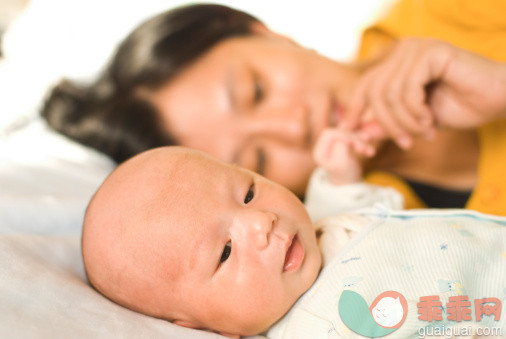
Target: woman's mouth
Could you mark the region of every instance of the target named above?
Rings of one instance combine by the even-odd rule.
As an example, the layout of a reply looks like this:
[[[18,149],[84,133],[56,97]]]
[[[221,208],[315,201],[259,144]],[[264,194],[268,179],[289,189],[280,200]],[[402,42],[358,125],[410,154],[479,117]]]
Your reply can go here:
[[[292,238],[290,245],[289,245],[285,255],[285,259],[283,269],[283,271],[294,271],[298,269],[301,265],[304,258],[304,249],[297,234]]]

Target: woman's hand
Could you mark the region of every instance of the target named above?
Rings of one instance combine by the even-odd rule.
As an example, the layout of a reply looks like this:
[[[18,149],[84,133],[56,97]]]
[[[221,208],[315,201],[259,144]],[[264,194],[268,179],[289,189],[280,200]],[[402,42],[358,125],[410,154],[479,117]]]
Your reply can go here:
[[[423,136],[430,138],[435,134],[435,127],[464,128],[474,128],[489,122],[506,117],[506,64],[496,62],[438,40],[410,38],[400,41],[380,63],[364,74],[355,91],[348,114],[344,118],[342,127],[349,130],[359,128],[360,121],[373,120],[380,124],[385,134],[394,139],[401,148],[410,148],[414,136]]]
[[[362,177],[362,170],[361,157],[372,157],[375,153],[375,149],[373,145],[359,134],[334,128],[328,128],[321,133],[313,151],[313,156],[317,164],[326,170],[330,181],[334,184],[345,184],[360,181]]]

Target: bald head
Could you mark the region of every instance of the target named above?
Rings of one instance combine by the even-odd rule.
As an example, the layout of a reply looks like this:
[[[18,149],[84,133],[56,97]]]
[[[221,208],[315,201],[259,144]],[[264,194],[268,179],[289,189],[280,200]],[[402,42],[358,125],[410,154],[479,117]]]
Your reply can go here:
[[[185,166],[195,155],[191,150],[175,147],[165,147],[145,152],[120,165],[105,181],[93,197],[87,209],[83,225],[82,248],[84,262],[89,280],[94,287],[108,298],[127,307],[153,316],[166,317],[165,310],[159,310],[160,300],[165,300],[169,303],[174,302],[174,289],[176,289],[180,262],[171,260],[170,253],[162,250],[168,246],[174,247],[181,246],[176,240],[171,243],[156,243],[172,239],[172,233],[178,220],[177,211],[178,196],[185,184],[184,176]],[[167,287],[161,290],[156,287],[161,283]],[[161,208],[170,213],[159,213]],[[170,220],[159,217],[173,216]]]
[[[201,152],[177,147],[167,147],[149,151],[135,157],[118,167],[106,180],[92,199],[87,210],[83,227],[82,249],[84,262],[90,282],[105,296],[122,305],[145,314],[169,320],[183,326],[216,331],[227,334],[253,335],[262,332],[285,313],[316,278],[321,262],[311,221],[299,199],[287,189],[243,168],[225,163]],[[286,263],[290,238],[304,254],[294,269],[287,269]]]

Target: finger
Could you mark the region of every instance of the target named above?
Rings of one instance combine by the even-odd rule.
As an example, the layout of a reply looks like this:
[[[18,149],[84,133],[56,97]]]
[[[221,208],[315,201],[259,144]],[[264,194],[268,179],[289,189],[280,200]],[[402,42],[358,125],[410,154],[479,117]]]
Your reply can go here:
[[[326,128],[321,134],[317,141],[313,150],[313,158],[318,165],[322,165],[326,164],[329,160],[331,156],[332,148],[336,142],[346,142],[346,138],[342,132],[336,129]]]
[[[383,140],[387,138],[387,134],[386,133],[380,124],[376,121],[370,121],[370,122],[360,125],[360,127],[358,131],[357,132],[364,141],[371,142],[371,141],[375,142]]]
[[[341,131],[333,130],[330,129],[324,132],[320,144],[326,144],[327,149],[323,152],[326,154],[322,156],[318,164],[325,169],[329,177],[329,180],[335,184],[343,184],[353,182],[359,180],[361,176],[361,165],[356,155],[351,148],[350,141],[351,134],[342,133]],[[317,153],[316,157],[320,157]]]
[[[338,141],[332,149],[332,153],[330,157],[330,160],[325,168],[327,171],[329,179],[333,184],[344,184],[359,181],[362,175],[362,167],[357,156],[350,147],[350,145]]]
[[[349,147],[356,153],[367,156],[372,156],[375,152],[375,148],[370,141],[369,136],[364,136],[361,131],[350,132],[339,129],[336,129],[330,132],[334,135],[332,136],[334,140],[340,142],[341,144],[345,144]],[[382,128],[378,126],[379,130]],[[376,125],[376,123],[370,123]]]
[[[426,86],[424,83],[424,80],[417,80],[416,77],[421,77],[418,75],[413,75],[406,84],[406,89],[404,92],[404,101],[409,109],[416,118],[420,125],[427,129],[433,126],[434,122],[434,115],[429,107],[426,102],[427,97]]]
[[[406,133],[413,136],[422,134],[426,131],[426,126],[422,125],[410,108],[406,103],[404,99],[404,95],[406,88],[405,84],[410,77],[412,71],[416,67],[420,52],[421,46],[420,39],[406,39],[399,42],[396,49],[392,53],[389,58],[389,67],[384,69],[389,73],[385,73],[383,81],[385,101],[385,106],[397,123],[398,126],[403,129]]]
[[[388,107],[399,126],[412,135],[420,135],[424,133],[428,127],[419,121],[417,112],[412,110],[407,104],[405,100],[405,94],[407,91],[406,83],[411,76],[411,74],[417,66],[417,61],[420,51],[420,42],[410,40],[405,42],[402,50],[398,49],[403,54],[398,56],[397,66],[394,71],[387,86],[385,95]]]
[[[423,51],[420,55],[411,75],[406,84],[407,91],[405,101],[410,108],[417,116],[422,125],[433,127],[434,125],[435,116],[427,103],[428,95],[431,85],[437,82],[443,75],[449,61],[449,54],[445,52],[444,46],[439,42],[435,42],[432,40],[424,40]]]
[[[405,101],[404,97],[405,97],[404,90],[397,88],[393,90],[391,89],[388,90],[387,101],[388,108],[396,122],[404,131],[412,136],[425,135],[432,126],[432,121],[430,118],[424,119],[419,119],[417,115],[414,111]]]
[[[356,86],[351,99],[348,111],[344,116],[339,126],[341,128],[349,131],[354,129],[358,127],[366,109],[367,105],[367,95],[370,85],[376,74],[376,70],[372,70],[362,76]]]
[[[368,157],[371,157],[375,155],[376,151],[376,149],[369,143],[357,135],[352,141],[352,146],[353,150],[356,154]]]
[[[406,105],[411,112],[415,115],[418,122],[421,127],[421,131],[418,133],[428,140],[432,140],[435,136],[436,130],[434,114],[430,108],[426,103],[426,98],[425,90],[421,89],[422,88],[411,87],[411,89],[405,91],[405,99]]]
[[[384,80],[374,85],[371,91],[371,100],[370,98],[371,107],[378,122],[383,128],[387,135],[389,135],[403,150],[412,146],[412,138],[402,127],[394,117],[391,111],[385,101],[384,88]]]
[[[406,61],[399,68],[400,78],[404,80],[404,84],[399,101],[403,103],[403,109],[409,114],[400,114],[401,110],[400,105],[395,108],[394,111],[398,121],[411,133],[415,135],[422,135],[429,140],[433,139],[435,135],[434,115],[427,104],[427,86],[431,80],[430,65],[428,55],[433,52],[427,52],[433,43],[433,41],[428,39],[409,39],[407,43],[413,45],[406,51],[404,56]]]
[[[390,136],[402,148],[409,148],[412,143],[410,134],[402,124],[405,123],[412,127],[412,122],[408,119],[403,117],[405,110],[399,108],[400,104],[399,99],[403,81],[402,76],[402,72],[399,76],[399,64],[405,68],[409,67],[409,61],[404,58],[405,49],[412,49],[411,42],[401,41],[388,57],[381,65],[376,67],[373,74],[373,78],[369,80],[366,95],[368,106],[373,112],[373,115],[378,123],[382,126],[386,134]],[[391,106],[398,106],[395,109]]]

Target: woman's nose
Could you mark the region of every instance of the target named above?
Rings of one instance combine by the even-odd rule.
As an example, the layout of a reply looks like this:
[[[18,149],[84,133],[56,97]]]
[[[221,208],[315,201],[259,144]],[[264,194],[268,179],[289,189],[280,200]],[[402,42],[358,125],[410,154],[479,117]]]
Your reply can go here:
[[[240,241],[247,245],[253,245],[255,249],[260,250],[266,248],[269,244],[269,238],[274,226],[278,219],[276,214],[266,211],[257,210],[243,213],[235,220],[232,237],[236,237],[235,241]]]
[[[311,129],[309,118],[309,113],[304,105],[288,105],[284,107],[278,106],[264,107],[261,111],[254,115],[254,121],[250,126],[252,132],[259,136],[273,138],[294,146],[305,147],[310,143]]]

